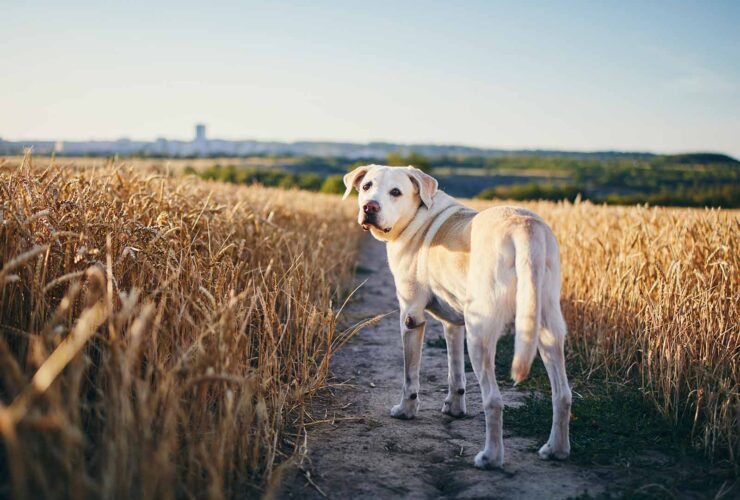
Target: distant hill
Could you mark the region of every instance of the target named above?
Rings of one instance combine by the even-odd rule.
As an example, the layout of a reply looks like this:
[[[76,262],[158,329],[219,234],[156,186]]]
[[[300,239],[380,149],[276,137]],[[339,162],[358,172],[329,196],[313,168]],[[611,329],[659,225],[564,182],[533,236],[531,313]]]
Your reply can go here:
[[[697,153],[693,153],[670,155],[663,155],[670,163],[675,164],[717,164],[719,163],[740,164],[740,162],[734,158],[727,155],[714,153],[704,153],[701,152]]]

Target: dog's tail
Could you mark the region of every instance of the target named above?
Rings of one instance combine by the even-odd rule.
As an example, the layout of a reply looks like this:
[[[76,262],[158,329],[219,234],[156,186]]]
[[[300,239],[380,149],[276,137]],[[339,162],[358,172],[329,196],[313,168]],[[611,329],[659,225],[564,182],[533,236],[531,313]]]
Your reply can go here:
[[[515,331],[515,350],[512,365],[511,376],[515,383],[523,381],[528,375],[537,351],[541,318],[541,288],[545,264],[545,237],[537,223],[529,223],[512,235],[515,251],[515,266],[517,279],[516,298]]]

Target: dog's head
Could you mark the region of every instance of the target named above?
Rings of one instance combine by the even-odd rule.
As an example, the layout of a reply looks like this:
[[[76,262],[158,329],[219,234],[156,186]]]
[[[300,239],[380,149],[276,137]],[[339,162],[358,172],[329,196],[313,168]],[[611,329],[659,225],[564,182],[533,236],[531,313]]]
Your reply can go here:
[[[344,176],[345,191],[343,200],[351,193],[352,188],[357,188],[359,209],[358,222],[365,230],[369,230],[377,239],[386,241],[394,239],[408,224],[413,218],[421,205],[431,208],[438,185],[436,179],[413,167],[395,167],[376,165],[368,165],[357,168]]]

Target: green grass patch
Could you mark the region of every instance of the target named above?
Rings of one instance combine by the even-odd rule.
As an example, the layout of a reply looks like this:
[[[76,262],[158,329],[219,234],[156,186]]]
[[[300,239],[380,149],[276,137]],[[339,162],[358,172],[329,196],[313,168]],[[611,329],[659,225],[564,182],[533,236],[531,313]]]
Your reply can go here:
[[[601,395],[591,394],[585,397],[574,396],[572,409],[571,432],[572,461],[583,464],[612,465],[626,465],[639,463],[642,454],[655,451],[674,456],[685,456],[695,454],[689,441],[690,429],[681,427],[663,418],[647,403],[639,392],[625,388],[617,388]],[[504,426],[522,435],[535,437],[544,443],[549,435],[552,413],[551,399],[542,393],[531,391],[523,405],[506,409],[504,416]]]
[[[619,486],[596,498],[673,498],[687,495],[693,498],[713,498],[720,491],[733,487],[736,474],[731,463],[711,463],[691,444],[691,424],[674,422],[662,416],[652,404],[646,400],[636,386],[610,384],[599,378],[586,378],[579,375],[586,372],[570,359],[568,364],[569,378],[573,392],[572,418],[570,426],[571,448],[570,462],[585,466],[607,467],[616,477],[611,483]],[[548,439],[552,420],[549,380],[543,362],[537,357],[528,378],[516,388],[528,393],[520,406],[507,406],[504,412],[504,430],[522,436],[534,438],[533,452]],[[498,382],[503,387],[512,385],[509,374],[514,351],[514,337],[509,332],[499,340],[495,363]],[[447,349],[442,336],[426,340],[427,347]],[[466,371],[472,371],[466,358]]]
[[[693,498],[712,498],[724,488],[737,487],[733,465],[727,462],[711,463],[690,442],[691,430],[688,425],[670,421],[661,415],[637,390],[627,386],[608,387],[603,381],[574,378],[572,382],[574,394],[570,427],[571,449],[570,462],[586,466],[606,466],[615,472],[617,485],[600,498],[673,498],[687,496]],[[531,390],[521,407],[507,407],[504,413],[504,429],[522,436],[528,436],[537,439],[532,451],[548,440],[552,418],[552,407],[548,391]]]

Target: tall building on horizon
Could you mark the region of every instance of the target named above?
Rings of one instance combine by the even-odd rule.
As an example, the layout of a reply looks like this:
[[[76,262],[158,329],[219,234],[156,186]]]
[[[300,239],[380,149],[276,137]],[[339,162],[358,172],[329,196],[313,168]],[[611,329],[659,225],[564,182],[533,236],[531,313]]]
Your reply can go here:
[[[195,149],[196,153],[201,156],[204,156],[208,154],[208,143],[206,135],[206,125],[201,123],[195,125],[195,137],[193,142]]]
[[[195,125],[195,141],[198,142],[204,142],[207,140],[206,137],[206,125],[201,123]]]

